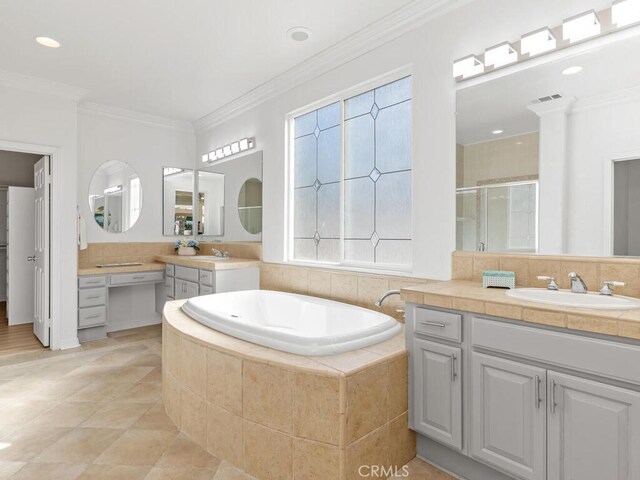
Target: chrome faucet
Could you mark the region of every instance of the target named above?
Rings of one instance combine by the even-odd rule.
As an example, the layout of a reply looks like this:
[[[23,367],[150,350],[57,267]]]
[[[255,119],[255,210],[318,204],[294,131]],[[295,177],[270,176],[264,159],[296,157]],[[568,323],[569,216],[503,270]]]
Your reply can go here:
[[[212,255],[216,257],[222,258],[226,258],[230,256],[229,255],[228,252],[224,251],[224,252],[219,250],[215,248],[212,248],[211,251]]]
[[[574,272],[570,272],[568,276],[569,276],[571,283],[571,293],[587,293],[588,291],[587,287],[585,283],[580,276]]]
[[[377,308],[381,308],[382,304],[387,297],[394,295],[400,295],[400,290],[390,290],[383,294],[374,304]]]
[[[625,286],[625,282],[615,281],[605,281],[603,283],[603,287],[600,289],[599,293],[602,295],[612,296],[614,291],[610,288],[613,286],[618,286],[623,287]]]

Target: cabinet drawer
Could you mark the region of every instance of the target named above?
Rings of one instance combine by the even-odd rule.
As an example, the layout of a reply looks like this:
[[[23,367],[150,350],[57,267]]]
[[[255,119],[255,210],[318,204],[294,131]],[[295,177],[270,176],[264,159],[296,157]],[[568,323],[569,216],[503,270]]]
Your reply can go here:
[[[175,266],[175,277],[177,278],[194,282],[199,282],[199,269],[195,268],[180,266]]]
[[[199,277],[199,284],[204,285],[212,287],[213,285],[213,273],[212,271],[204,270],[200,270]]]
[[[165,280],[165,291],[167,296],[172,297],[174,296],[175,279],[172,277],[166,277]]]
[[[165,272],[167,276],[174,276],[175,274],[175,266],[172,264],[166,264],[165,267]]]
[[[110,285],[114,286],[147,283],[153,283],[162,282],[165,273],[161,271],[152,271],[150,272],[124,273],[125,274],[112,274],[110,277]]]
[[[461,333],[461,325],[462,315],[460,314],[429,309],[421,307],[415,307],[415,319],[414,330],[415,332],[435,337],[447,339],[459,342],[462,340]]]
[[[78,327],[79,329],[97,326],[106,324],[107,320],[106,311],[106,306],[98,306],[100,307],[84,308],[79,309],[78,314]]]
[[[107,293],[107,289],[104,287],[97,288],[92,288],[82,289],[78,291],[78,306],[81,308],[98,306],[102,305],[106,305]]]
[[[89,288],[101,286],[107,286],[107,276],[84,276],[78,278],[78,284],[79,288]]]
[[[213,294],[213,288],[209,286],[200,285],[200,287],[199,291],[200,295],[206,295]]]

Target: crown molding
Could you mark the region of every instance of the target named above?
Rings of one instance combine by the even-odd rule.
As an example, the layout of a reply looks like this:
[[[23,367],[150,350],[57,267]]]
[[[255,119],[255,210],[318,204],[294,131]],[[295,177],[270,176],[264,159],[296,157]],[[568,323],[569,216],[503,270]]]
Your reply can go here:
[[[610,106],[640,101],[640,85],[628,88],[592,96],[577,100],[571,112],[572,113],[580,112]]]
[[[139,112],[92,102],[83,102],[78,105],[78,111],[84,113],[120,120],[128,121],[150,126],[163,128],[190,133],[194,132],[193,126],[190,122],[176,120],[164,117]]]
[[[87,95],[89,91],[85,89],[62,83],[52,81],[32,76],[4,70],[0,70],[0,86],[44,94],[60,96],[71,99],[77,102]]]
[[[472,0],[415,0],[410,3],[308,59],[199,119],[194,122],[196,132],[202,132],[215,127],[242,113],[247,111],[268,100],[284,93],[301,84],[383,45],[408,32],[471,1]]]

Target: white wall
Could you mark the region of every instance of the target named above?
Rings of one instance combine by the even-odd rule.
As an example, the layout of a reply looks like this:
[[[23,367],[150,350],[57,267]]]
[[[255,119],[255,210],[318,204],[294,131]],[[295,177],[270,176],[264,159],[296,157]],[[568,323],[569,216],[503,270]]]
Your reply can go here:
[[[150,124],[124,118],[120,118],[81,108],[78,117],[78,156],[79,162],[77,191],[80,208],[87,221],[87,242],[104,242],[171,241],[174,239],[162,236],[162,186],[163,182],[162,167],[172,167],[193,168],[195,153],[195,136],[190,128]],[[115,234],[104,231],[91,219],[88,198],[89,185],[93,174],[101,164],[110,160],[119,160],[127,163],[136,171],[141,181],[143,202],[141,214],[135,225],[126,232]]]
[[[532,2],[525,0],[476,0],[389,43],[330,71],[215,128],[199,133],[197,137],[197,156],[241,137],[256,136],[257,148],[264,152],[264,200],[263,237],[264,259],[269,262],[283,262],[285,254],[285,144],[284,126],[287,113],[400,67],[413,65],[413,107],[414,117],[413,154],[414,162],[413,275],[438,279],[450,279],[450,254],[455,248],[455,83],[452,77],[452,61],[506,40],[517,40],[522,34],[547,25],[558,25],[565,18],[591,8],[601,9],[611,3],[603,0],[543,0]]]
[[[606,251],[605,234],[610,231],[605,224],[611,222],[611,217],[606,214],[605,209],[608,204],[604,197],[612,195],[605,187],[605,169],[611,169],[611,161],[632,158],[640,158],[640,98],[610,104],[581,110],[579,101],[569,116],[568,162],[567,183],[568,198],[566,219],[567,223],[567,253],[579,255],[611,255],[612,251]]]
[[[77,150],[77,106],[75,98],[36,93],[4,86],[0,86],[0,148],[6,149],[17,144],[37,146],[29,149],[34,153],[53,153],[52,166],[52,174],[55,187],[53,193],[52,253],[58,261],[52,264],[51,278],[52,294],[51,312],[52,320],[57,326],[51,339],[52,348],[65,348],[77,345],[77,282],[76,278],[77,262],[76,234]]]

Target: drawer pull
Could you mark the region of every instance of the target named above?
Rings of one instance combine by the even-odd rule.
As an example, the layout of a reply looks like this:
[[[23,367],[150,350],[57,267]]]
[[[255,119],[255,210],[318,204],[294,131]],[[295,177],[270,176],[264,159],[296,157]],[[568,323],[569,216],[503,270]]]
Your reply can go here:
[[[446,327],[446,324],[438,322],[427,321],[423,321],[419,323],[422,324],[420,325],[439,327],[442,328]]]
[[[140,275],[142,276],[133,276],[133,279],[138,280],[142,280],[146,278],[147,277]]]
[[[454,353],[451,357],[452,381],[456,382],[455,381],[457,376],[456,362],[457,358],[455,354]]]
[[[86,298],[87,300],[92,299],[97,299],[101,298],[101,295],[94,295],[90,296],[87,296]]]
[[[92,281],[87,281],[84,283],[89,284],[97,284],[101,283],[101,280],[90,280]]]
[[[87,316],[86,319],[90,319],[97,318],[103,315],[101,314],[92,314],[94,315]]]

